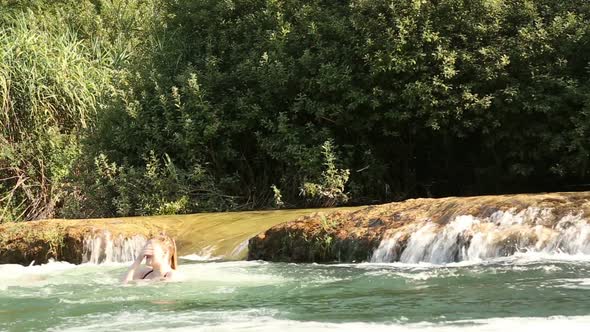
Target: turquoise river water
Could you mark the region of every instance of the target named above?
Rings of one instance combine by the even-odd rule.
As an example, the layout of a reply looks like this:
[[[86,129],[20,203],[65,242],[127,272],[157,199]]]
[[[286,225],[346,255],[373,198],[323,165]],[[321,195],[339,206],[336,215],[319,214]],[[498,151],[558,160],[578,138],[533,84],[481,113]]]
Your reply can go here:
[[[126,269],[126,264],[87,264],[77,265],[55,262],[40,266],[0,265],[0,331],[320,331],[538,331],[548,330],[587,331],[590,326],[590,256],[523,254],[506,258],[435,265],[431,264],[373,263],[324,265],[233,261],[202,261],[181,259],[182,280],[175,282],[141,282],[125,285],[119,284],[118,279]]]

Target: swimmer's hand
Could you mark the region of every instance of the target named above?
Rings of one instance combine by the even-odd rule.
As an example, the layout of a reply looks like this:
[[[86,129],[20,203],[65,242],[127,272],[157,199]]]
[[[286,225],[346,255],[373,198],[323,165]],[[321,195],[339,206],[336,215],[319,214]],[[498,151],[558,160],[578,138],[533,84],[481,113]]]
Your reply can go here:
[[[148,259],[153,256],[153,248],[151,242],[147,242],[142,249],[131,266],[130,267],[122,279],[122,283],[126,283],[134,279],[134,277],[144,258]]]
[[[149,243],[146,243],[140,252],[140,253],[136,259],[136,263],[138,260],[140,265],[144,257],[147,259],[153,256],[153,247],[151,241],[147,242]]]

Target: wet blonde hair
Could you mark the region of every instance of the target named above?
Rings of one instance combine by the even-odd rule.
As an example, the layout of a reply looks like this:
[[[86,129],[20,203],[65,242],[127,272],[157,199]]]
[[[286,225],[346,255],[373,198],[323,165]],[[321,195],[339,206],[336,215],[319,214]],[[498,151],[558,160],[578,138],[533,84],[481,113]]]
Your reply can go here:
[[[177,251],[176,244],[174,239],[166,235],[162,234],[160,234],[160,235],[151,239],[153,241],[157,242],[169,253],[170,261],[170,265],[172,269],[176,270],[178,265],[177,258]]]

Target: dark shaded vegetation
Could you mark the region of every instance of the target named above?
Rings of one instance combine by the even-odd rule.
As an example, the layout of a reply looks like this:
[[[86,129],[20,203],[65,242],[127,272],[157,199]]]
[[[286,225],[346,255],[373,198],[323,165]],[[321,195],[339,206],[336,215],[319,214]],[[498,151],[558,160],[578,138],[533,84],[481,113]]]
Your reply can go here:
[[[0,1],[0,220],[182,213],[201,211],[375,203],[417,197],[551,190],[586,189],[590,143],[587,133],[590,127],[590,3],[581,0],[363,1],[202,0],[193,2],[166,0]]]

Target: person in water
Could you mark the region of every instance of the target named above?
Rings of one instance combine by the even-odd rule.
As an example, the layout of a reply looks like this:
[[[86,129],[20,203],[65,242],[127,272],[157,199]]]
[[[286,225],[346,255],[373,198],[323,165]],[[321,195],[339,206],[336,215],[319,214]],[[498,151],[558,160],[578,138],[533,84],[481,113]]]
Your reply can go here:
[[[132,280],[140,280],[144,279],[159,280],[173,280],[177,274],[177,253],[175,241],[171,238],[165,235],[161,235],[149,240],[142,249],[140,253],[123,278],[123,282],[126,283]],[[144,257],[146,261],[145,266],[141,266]]]

